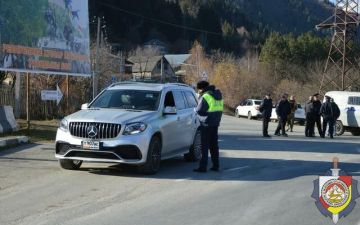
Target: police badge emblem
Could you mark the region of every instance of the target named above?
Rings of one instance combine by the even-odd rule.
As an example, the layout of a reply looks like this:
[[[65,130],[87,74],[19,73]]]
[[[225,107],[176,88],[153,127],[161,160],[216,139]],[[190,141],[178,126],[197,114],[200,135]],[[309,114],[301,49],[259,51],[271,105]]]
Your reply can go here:
[[[340,218],[347,216],[353,209],[356,204],[355,200],[359,197],[357,186],[357,181],[351,178],[353,176],[347,176],[344,171],[338,170],[338,165],[339,159],[335,157],[333,160],[333,169],[326,174],[326,176],[319,176],[320,179],[314,180],[314,190],[311,197],[317,201],[315,203],[320,212],[326,217],[332,218],[333,222],[336,224]]]

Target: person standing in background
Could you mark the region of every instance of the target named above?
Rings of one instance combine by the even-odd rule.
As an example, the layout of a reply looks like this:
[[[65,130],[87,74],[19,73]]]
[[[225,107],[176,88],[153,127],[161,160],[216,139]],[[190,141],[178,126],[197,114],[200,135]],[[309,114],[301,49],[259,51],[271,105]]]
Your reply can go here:
[[[324,138],[324,132],[326,132],[322,130],[321,117],[320,113],[320,109],[322,105],[322,104],[320,100],[320,95],[321,94],[318,93],[314,94],[313,104],[314,112],[314,121],[317,127],[319,135],[323,138]],[[313,134],[315,137],[315,129],[314,127]]]
[[[272,112],[272,108],[273,106],[271,96],[270,94],[266,94],[259,108],[259,110],[262,114],[263,130],[263,137],[271,137],[268,133],[268,127],[270,120]]]
[[[314,117],[313,100],[313,96],[310,96],[308,101],[305,104],[305,115],[306,119],[305,130],[305,136],[308,137],[314,137],[314,133],[313,135],[315,123]]]
[[[278,104],[277,103],[276,111],[278,118],[279,121],[278,126],[275,132],[275,135],[279,136],[281,135],[285,137],[287,137],[288,136],[285,131],[286,122],[288,117],[288,116],[291,112],[290,104],[288,100],[288,94],[284,93],[282,97]],[[280,135],[280,129],[282,133]]]
[[[291,111],[291,112],[288,117],[287,124],[288,126],[287,131],[293,132],[293,128],[295,119],[295,112],[297,109],[297,103],[294,97],[295,96],[290,96],[290,100],[289,100]]]
[[[329,130],[330,138],[333,139],[334,129],[334,123],[339,116],[340,116],[340,112],[339,108],[336,103],[333,102],[332,104],[330,101],[331,97],[327,96],[325,96],[326,101],[322,104],[320,111],[320,112],[323,117],[323,130],[326,131],[327,127],[328,124],[329,126]],[[325,137],[324,135],[323,139]]]

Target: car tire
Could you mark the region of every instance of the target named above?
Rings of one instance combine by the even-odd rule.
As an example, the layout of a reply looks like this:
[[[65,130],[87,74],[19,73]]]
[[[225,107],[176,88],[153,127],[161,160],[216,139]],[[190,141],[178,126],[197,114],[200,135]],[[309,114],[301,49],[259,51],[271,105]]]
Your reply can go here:
[[[59,159],[59,161],[61,168],[69,170],[78,170],[81,166],[83,161],[81,160],[77,160],[63,159]]]
[[[160,169],[161,155],[161,150],[162,146],[160,138],[156,136],[154,136],[151,140],[150,142],[146,160],[146,162],[138,168],[140,173],[148,175],[156,174],[159,170]]]
[[[250,120],[252,119],[252,115],[250,111],[249,110],[247,118]]]
[[[240,118],[240,116],[238,110],[235,111],[235,116],[236,118]]]
[[[350,131],[353,136],[360,136],[360,128],[352,128]]]
[[[335,127],[336,135],[340,136],[340,135],[344,134],[345,131],[345,127],[344,127],[342,122],[340,121],[336,121]]]
[[[184,154],[184,159],[188,162],[195,162],[200,160],[201,158],[201,131],[199,130],[197,130],[195,134],[194,140],[192,145],[189,150],[189,153]]]

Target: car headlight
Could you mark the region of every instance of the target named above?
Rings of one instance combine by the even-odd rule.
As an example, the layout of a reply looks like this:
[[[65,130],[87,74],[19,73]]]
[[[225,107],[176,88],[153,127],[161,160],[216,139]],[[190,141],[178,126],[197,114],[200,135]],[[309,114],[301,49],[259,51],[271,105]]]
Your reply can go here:
[[[61,120],[60,125],[60,129],[62,129],[64,131],[68,131],[69,129],[69,124],[67,120],[66,119],[62,119],[64,120]]]
[[[140,133],[146,130],[147,126],[147,125],[141,122],[136,122],[138,123],[134,123],[128,124],[126,125],[124,130],[123,133],[125,135],[131,135]]]

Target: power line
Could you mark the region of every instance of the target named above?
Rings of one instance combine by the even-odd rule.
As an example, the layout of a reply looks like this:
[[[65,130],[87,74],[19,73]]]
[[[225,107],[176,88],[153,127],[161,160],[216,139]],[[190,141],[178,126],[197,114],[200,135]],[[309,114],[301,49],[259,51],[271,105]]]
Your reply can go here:
[[[133,12],[129,11],[113,5],[99,1],[97,3],[110,8],[123,12],[130,15],[135,16],[148,20],[166,25],[175,27],[187,30],[204,33],[212,35],[222,36],[222,33],[219,33],[195,28],[182,25],[168,22],[154,18],[153,18],[146,16]]]

